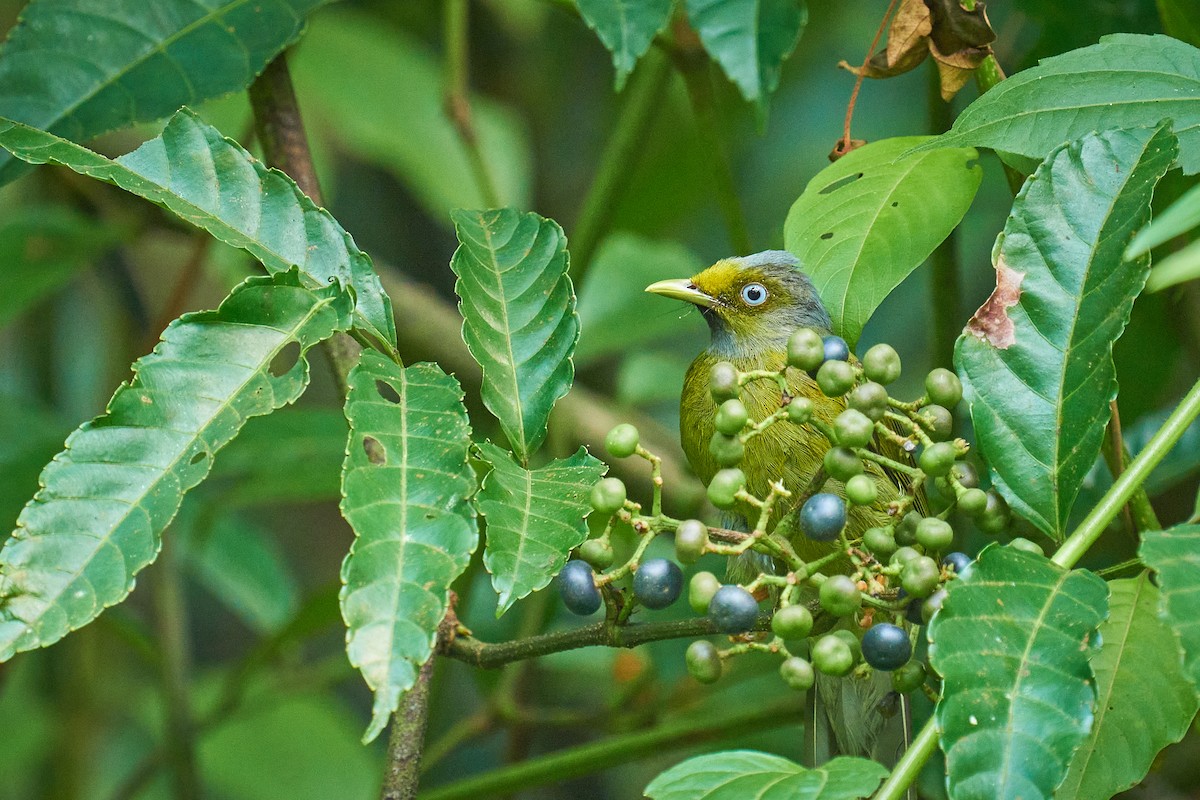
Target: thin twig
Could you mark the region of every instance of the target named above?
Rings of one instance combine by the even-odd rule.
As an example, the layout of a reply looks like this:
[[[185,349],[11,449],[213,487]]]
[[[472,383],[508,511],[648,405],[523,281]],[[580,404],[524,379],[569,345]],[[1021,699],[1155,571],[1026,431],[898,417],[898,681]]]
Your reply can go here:
[[[444,22],[444,37],[446,53],[446,86],[444,102],[444,109],[465,149],[480,195],[485,205],[490,208],[498,208],[501,203],[492,172],[484,156],[474,123],[469,90],[469,9],[467,0],[447,0]]]
[[[852,120],[858,97],[870,61],[876,51],[880,40],[894,11],[898,0],[891,0],[887,9],[879,25],[859,71],[848,103],[844,120],[843,137],[841,141],[841,155],[851,151],[851,130]]]
[[[189,696],[190,653],[188,649],[187,612],[182,593],[183,577],[174,547],[165,547],[160,555],[153,594],[155,624],[157,631],[161,656],[160,669],[166,717],[166,754],[172,768],[173,796],[178,800],[196,800],[201,796],[196,764],[196,741]]]

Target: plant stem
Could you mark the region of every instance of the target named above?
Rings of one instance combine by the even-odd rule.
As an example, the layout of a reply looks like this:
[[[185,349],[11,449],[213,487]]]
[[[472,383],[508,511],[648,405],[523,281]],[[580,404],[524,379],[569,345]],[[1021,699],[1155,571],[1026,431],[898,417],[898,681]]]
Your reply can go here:
[[[469,10],[467,0],[447,0],[444,22],[444,35],[446,54],[446,89],[444,110],[453,125],[464,147],[483,202],[488,208],[498,208],[501,203],[492,173],[484,157],[473,121],[469,90]]]
[[[618,201],[633,177],[639,156],[644,152],[647,138],[662,104],[670,75],[670,61],[658,48],[652,47],[642,59],[630,82],[623,105],[601,157],[597,169],[570,236],[571,278],[578,285],[585,275],[598,244],[610,227]]]
[[[743,711],[722,716],[700,715],[662,725],[649,731],[621,734],[593,743],[540,757],[453,783],[423,794],[421,800],[459,800],[463,798],[490,798],[532,787],[563,781],[687,745],[755,733],[793,723],[802,716],[797,705],[792,704],[747,712]]]
[[[896,7],[897,0],[891,0],[879,25],[861,66],[854,85],[851,96],[848,102],[844,120],[843,135],[839,145],[834,151],[839,155],[844,155],[852,149],[851,124],[858,97],[870,60],[876,51],[880,40]]]
[[[417,795],[420,773],[420,762],[428,716],[428,696],[435,658],[430,658],[420,669],[416,682],[404,695],[391,723],[387,752],[387,761],[381,800],[413,800]]]
[[[964,316],[960,309],[961,294],[957,256],[958,235],[956,226],[931,254],[932,277],[933,345],[931,354],[934,365],[950,365],[953,360],[954,345],[963,326]],[[942,99],[938,72],[935,63],[930,59],[930,79],[927,85],[927,108],[930,133],[937,136],[950,129],[952,123],[951,106]]]
[[[196,767],[194,727],[190,705],[188,685],[189,663],[187,609],[181,592],[183,576],[173,547],[164,547],[159,557],[153,596],[155,625],[159,641],[160,658],[160,674],[164,696],[166,723],[166,754],[172,768],[173,796],[179,800],[195,800],[201,796]]]
[[[879,790],[873,796],[873,800],[900,800],[905,797],[909,788],[916,780],[926,761],[933,755],[938,745],[938,739],[935,721],[931,718],[920,731]]]
[[[988,55],[975,70],[975,77],[977,86],[981,95],[997,85],[1006,78],[1005,74],[994,55]],[[1011,193],[1016,197],[1026,177],[1015,169],[1002,161],[1002,165]]]
[[[1105,437],[1102,441],[1102,452],[1114,480],[1121,475],[1129,458],[1128,451],[1124,444],[1118,406],[1115,400],[1111,402],[1111,415]],[[1161,530],[1162,527],[1144,488],[1138,487],[1123,511],[1130,534],[1136,538],[1136,531]]]

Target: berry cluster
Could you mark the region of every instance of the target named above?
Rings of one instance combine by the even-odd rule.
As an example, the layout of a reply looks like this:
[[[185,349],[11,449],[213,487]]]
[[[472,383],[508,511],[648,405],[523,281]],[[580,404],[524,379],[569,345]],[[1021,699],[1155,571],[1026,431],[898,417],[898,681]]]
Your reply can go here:
[[[642,447],[635,427],[620,424],[607,434],[606,449],[614,457],[640,456],[651,464],[655,497],[649,514],[628,497],[623,482],[610,476],[594,485],[592,507],[609,522],[601,535],[584,543],[560,574],[559,585],[565,607],[578,614],[591,614],[607,603],[620,622],[637,606],[664,609],[681,597],[685,578],[678,564],[665,558],[641,559],[655,533],[674,532],[677,562],[689,566],[708,553],[738,556],[750,549],[771,556],[778,569],[761,573],[746,584],[724,584],[710,571],[697,571],[688,582],[688,603],[696,613],[709,616],[715,630],[730,635],[733,644],[721,650],[709,640],[693,641],[685,656],[689,672],[702,683],[719,679],[725,660],[748,651],[763,651],[782,655],[781,676],[787,685],[801,691],[812,687],[817,672],[839,677],[866,668],[892,672],[894,690],[905,693],[925,684],[925,667],[912,659],[914,635],[908,627],[927,624],[946,596],[945,585],[967,569],[971,558],[953,549],[956,533],[950,521],[956,509],[988,534],[1006,530],[1012,516],[999,493],[982,490],[965,441],[954,437],[952,410],[962,398],[962,384],[952,371],[937,368],[926,376],[924,395],[911,403],[891,398],[886,387],[901,376],[901,359],[890,345],[875,345],[856,362],[844,340],[802,327],[790,337],[784,369],[743,372],[727,361],[713,365],[709,388],[717,405],[710,451],[721,468],[708,483],[707,497],[718,509],[757,509],[757,521],[748,533],[711,527],[698,520],[676,520],[662,514],[660,460]],[[749,440],[776,424],[808,426],[828,439],[829,447],[811,485],[798,497],[776,480],[765,497],[752,495],[740,466]],[[846,526],[851,506],[881,508],[880,481],[900,476],[900,494],[879,513],[880,524],[852,535]],[[762,420],[754,420],[739,395],[753,381],[773,381],[780,389],[779,408]],[[631,558],[615,568],[610,536],[616,520],[629,524],[641,537]],[[797,554],[796,535],[828,545],[829,554],[807,562]],[[843,398],[844,408],[830,421],[817,415],[813,384],[824,398]],[[633,602],[613,587],[613,581],[631,575]],[[760,602],[771,600],[770,632],[760,621]],[[799,508],[780,519],[776,505],[789,500]],[[1035,547],[1034,543],[1016,540],[1016,546]]]

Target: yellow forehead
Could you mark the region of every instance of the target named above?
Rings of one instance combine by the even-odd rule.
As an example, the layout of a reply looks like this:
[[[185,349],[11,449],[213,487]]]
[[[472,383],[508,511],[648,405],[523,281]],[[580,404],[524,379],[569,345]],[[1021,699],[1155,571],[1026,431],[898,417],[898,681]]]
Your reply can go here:
[[[748,268],[730,259],[724,259],[714,264],[691,278],[691,282],[699,289],[712,297],[716,297],[727,294],[732,290],[736,290],[749,281],[761,281],[764,277],[760,270],[753,268]]]

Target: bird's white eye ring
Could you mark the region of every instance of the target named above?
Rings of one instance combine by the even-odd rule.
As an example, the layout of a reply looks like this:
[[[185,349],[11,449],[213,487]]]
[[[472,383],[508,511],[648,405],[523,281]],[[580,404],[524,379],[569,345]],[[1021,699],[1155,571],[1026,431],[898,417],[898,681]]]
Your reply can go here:
[[[765,287],[761,283],[753,282],[743,286],[740,292],[741,299],[749,306],[758,306],[764,303],[767,299],[768,293]]]

